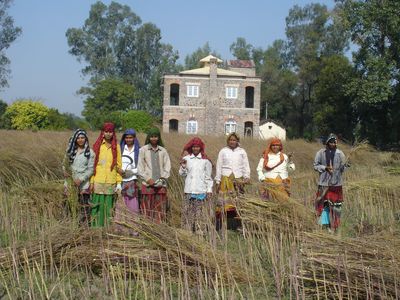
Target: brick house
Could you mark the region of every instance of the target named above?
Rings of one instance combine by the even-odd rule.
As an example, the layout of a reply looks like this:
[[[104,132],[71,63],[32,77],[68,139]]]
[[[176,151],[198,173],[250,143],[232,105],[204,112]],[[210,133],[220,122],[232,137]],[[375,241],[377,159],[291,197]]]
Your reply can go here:
[[[253,61],[231,60],[227,62],[227,69],[217,68],[223,61],[210,55],[200,60],[203,66],[197,69],[187,70],[174,75],[165,75],[163,79],[164,86],[163,107],[163,131],[204,135],[221,135],[236,132],[240,135],[259,137],[260,99],[260,93],[261,79],[255,75],[255,66]]]

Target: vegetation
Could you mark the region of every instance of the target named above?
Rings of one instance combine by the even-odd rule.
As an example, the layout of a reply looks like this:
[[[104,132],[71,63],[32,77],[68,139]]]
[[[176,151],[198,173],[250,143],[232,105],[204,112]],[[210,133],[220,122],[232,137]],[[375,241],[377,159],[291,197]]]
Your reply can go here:
[[[400,266],[399,248],[400,244],[399,204],[400,182],[398,173],[392,173],[393,168],[400,166],[400,158],[397,154],[379,152],[366,146],[354,148],[340,144],[346,154],[351,153],[352,166],[346,173],[345,200],[341,228],[337,234],[330,234],[317,227],[313,211],[313,203],[316,187],[316,175],[311,166],[312,158],[321,145],[300,140],[289,141],[284,145],[287,151],[295,151],[296,172],[292,176],[292,199],[283,200],[277,193],[273,201],[265,202],[258,199],[255,166],[266,143],[250,139],[243,139],[242,144],[249,154],[253,182],[248,188],[247,198],[238,200],[244,228],[243,234],[231,232],[219,238],[212,229],[203,237],[180,230],[180,207],[182,199],[182,180],[177,173],[181,149],[189,137],[174,134],[164,135],[163,139],[170,154],[173,166],[169,192],[171,207],[169,224],[157,225],[143,219],[125,215],[118,224],[107,230],[78,228],[77,220],[65,213],[60,163],[69,134],[53,132],[3,132],[0,147],[0,184],[0,292],[9,298],[112,299],[179,299],[198,298],[202,299],[329,298],[396,298],[399,293],[398,271]],[[215,162],[218,151],[225,143],[222,138],[204,137],[209,157]],[[129,228],[141,233],[137,238],[127,235]],[[98,132],[91,132],[88,137],[93,143]],[[139,138],[142,143],[145,135],[139,133]]]

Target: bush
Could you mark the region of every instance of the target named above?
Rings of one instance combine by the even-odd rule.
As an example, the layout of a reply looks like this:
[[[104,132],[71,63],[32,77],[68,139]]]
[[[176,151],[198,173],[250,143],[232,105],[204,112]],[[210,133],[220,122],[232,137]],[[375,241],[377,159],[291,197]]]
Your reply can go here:
[[[40,102],[35,101],[31,100],[18,100],[12,104],[7,107],[6,111],[2,116],[5,120],[9,119],[12,129],[24,130],[25,129],[31,129],[35,130],[39,129],[43,129],[49,126],[49,119],[50,109]]]
[[[140,132],[145,132],[152,126],[153,122],[153,118],[150,114],[145,111],[135,110],[131,110],[127,112],[122,116],[122,125],[124,129],[133,128],[137,131]]]

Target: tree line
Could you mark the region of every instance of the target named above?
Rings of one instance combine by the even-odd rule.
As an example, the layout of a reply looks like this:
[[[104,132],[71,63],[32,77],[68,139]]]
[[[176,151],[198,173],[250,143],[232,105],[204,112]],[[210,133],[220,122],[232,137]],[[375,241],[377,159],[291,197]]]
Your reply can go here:
[[[368,139],[371,143],[383,148],[398,146],[400,137],[400,96],[399,91],[400,37],[397,32],[400,22],[400,2],[393,0],[336,0],[333,10],[324,5],[316,3],[301,6],[296,5],[290,9],[286,18],[285,38],[276,40],[266,48],[256,47],[248,43],[245,37],[238,37],[230,46],[231,54],[238,59],[251,59],[255,62],[257,74],[262,78],[261,97],[261,115],[278,121],[286,127],[289,137],[312,139],[334,131],[344,139],[351,141]],[[82,74],[88,78],[88,86],[80,88],[79,93],[85,97],[83,115],[90,126],[96,128],[106,119],[118,120],[130,110],[146,111],[154,116],[162,117],[162,75],[169,73],[176,73],[184,69],[196,68],[200,59],[210,54],[222,57],[207,43],[185,57],[184,63],[178,63],[179,53],[172,45],[161,42],[161,31],[154,23],[143,23],[139,16],[128,6],[113,2],[107,5],[99,1],[90,6],[89,16],[81,27],[67,29],[66,36],[70,54],[83,64]],[[7,74],[2,71],[7,62],[3,62],[0,70],[2,87]],[[13,26],[14,40],[20,32],[19,28]]]

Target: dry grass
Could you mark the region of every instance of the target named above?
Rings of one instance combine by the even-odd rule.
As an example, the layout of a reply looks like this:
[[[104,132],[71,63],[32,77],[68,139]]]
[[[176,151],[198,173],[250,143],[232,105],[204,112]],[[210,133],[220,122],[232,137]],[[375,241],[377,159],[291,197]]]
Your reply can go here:
[[[157,225],[140,218],[125,217],[118,227],[102,230],[79,228],[74,218],[65,214],[60,165],[69,132],[26,132],[0,131],[0,294],[12,299],[76,299],[205,299],[332,298],[336,299],[396,298],[400,296],[398,279],[400,237],[399,232],[400,204],[400,181],[397,173],[390,171],[400,165],[399,155],[379,152],[364,145],[355,151],[347,145],[340,146],[346,154],[351,153],[351,166],[346,176],[343,224],[338,234],[333,235],[320,231],[316,223],[312,207],[316,186],[316,175],[312,170],[312,160],[320,145],[299,140],[289,141],[284,145],[286,151],[293,151],[297,169],[293,176],[292,199],[285,200],[278,197],[275,201],[265,202],[258,199],[255,169],[266,142],[244,138],[242,145],[248,153],[252,170],[252,183],[248,188],[248,197],[238,200],[244,228],[243,234],[230,233],[222,239],[215,236],[214,230],[202,237],[180,230],[180,209],[182,198],[182,180],[177,174],[181,149],[190,137],[172,134],[163,136],[173,167],[170,183],[171,217],[169,224]],[[225,145],[224,138],[204,137],[208,154],[215,163],[219,149]],[[130,229],[139,232],[139,238],[125,235]],[[97,136],[96,132],[89,134],[92,143]],[[138,136],[142,142],[145,136]]]

